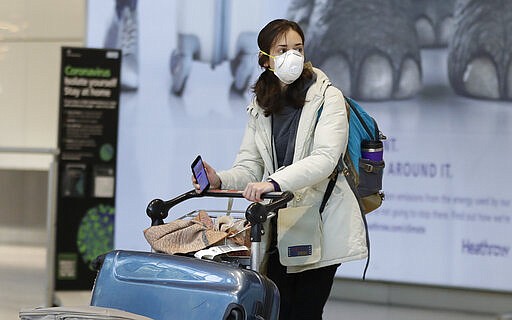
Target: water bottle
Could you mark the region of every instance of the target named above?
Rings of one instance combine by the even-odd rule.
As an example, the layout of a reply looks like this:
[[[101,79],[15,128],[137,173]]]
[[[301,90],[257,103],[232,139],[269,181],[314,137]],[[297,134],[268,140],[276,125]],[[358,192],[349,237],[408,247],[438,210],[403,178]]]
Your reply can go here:
[[[382,141],[378,140],[363,140],[361,144],[361,156],[362,158],[377,162],[383,161],[383,145]]]

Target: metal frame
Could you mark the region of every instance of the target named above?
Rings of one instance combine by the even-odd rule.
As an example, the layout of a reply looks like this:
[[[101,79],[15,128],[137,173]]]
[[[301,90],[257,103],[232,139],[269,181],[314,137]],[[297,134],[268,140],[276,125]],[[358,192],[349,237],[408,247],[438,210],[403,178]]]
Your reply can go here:
[[[47,205],[46,210],[47,218],[46,222],[47,226],[47,238],[46,273],[45,298],[45,306],[50,307],[54,305],[54,293],[55,283],[54,279],[55,269],[55,252],[56,210],[57,188],[58,161],[59,149],[53,148],[18,147],[17,147],[0,147],[0,154],[46,155],[53,156],[49,166],[47,178],[48,183],[47,196]]]

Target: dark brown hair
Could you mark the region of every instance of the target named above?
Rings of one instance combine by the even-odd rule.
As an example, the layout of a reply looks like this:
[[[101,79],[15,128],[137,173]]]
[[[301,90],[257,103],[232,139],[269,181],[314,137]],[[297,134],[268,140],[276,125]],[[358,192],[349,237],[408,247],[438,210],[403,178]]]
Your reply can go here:
[[[305,64],[303,71],[299,78],[295,81],[287,86],[285,91],[281,90],[280,80],[264,65],[268,63],[269,56],[260,54],[258,62],[261,68],[265,68],[252,88],[254,94],[258,103],[264,110],[265,117],[280,110],[284,104],[291,105],[300,108],[304,106],[306,93],[305,85],[309,83],[313,77],[313,71],[309,63]],[[274,45],[278,38],[290,30],[296,31],[301,37],[303,44],[305,40],[303,31],[296,22],[284,19],[278,19],[270,22],[261,30],[258,36],[257,41],[260,50],[266,53],[270,54],[270,48]]]

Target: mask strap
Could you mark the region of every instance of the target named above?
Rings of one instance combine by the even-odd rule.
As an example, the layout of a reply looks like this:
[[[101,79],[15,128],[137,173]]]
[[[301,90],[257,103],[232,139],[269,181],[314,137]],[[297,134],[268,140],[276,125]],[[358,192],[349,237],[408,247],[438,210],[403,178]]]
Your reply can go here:
[[[265,55],[275,59],[275,56],[268,54],[265,52],[261,50],[259,50],[260,52],[261,53]]]
[[[269,57],[274,59],[275,61],[275,56],[268,54],[265,52],[261,50],[259,50],[260,52],[261,53]],[[268,70],[273,71],[271,72],[275,72],[275,70],[269,67],[268,66]]]

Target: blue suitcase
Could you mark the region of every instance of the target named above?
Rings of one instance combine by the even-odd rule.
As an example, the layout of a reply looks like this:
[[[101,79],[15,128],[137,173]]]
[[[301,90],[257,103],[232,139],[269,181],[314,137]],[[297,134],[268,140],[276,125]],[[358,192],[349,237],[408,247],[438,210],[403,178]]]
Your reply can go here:
[[[91,306],[115,308],[157,319],[277,319],[279,311],[279,293],[275,284],[264,276],[254,271],[236,267],[230,264],[174,255],[129,251],[113,251],[106,255],[96,280],[92,295]]]
[[[251,269],[242,267],[234,261],[214,261],[198,259],[192,257],[157,253],[117,250],[104,255],[93,289],[91,302],[91,306],[114,308],[156,319],[230,319],[234,320],[251,319],[277,319],[279,315],[279,292],[275,284],[265,276],[257,272],[259,262],[251,261]],[[275,199],[272,203],[265,205],[254,203],[247,208],[246,217],[251,223],[251,252],[259,252],[262,230],[262,224],[271,213],[293,198],[293,193],[267,193],[269,199]],[[147,212],[152,220],[152,225],[162,224],[167,215],[167,211],[173,206],[188,199],[204,196],[223,197],[241,197],[241,193],[219,192],[209,191],[199,196],[193,190],[174,199],[165,202],[156,198],[148,206]]]

